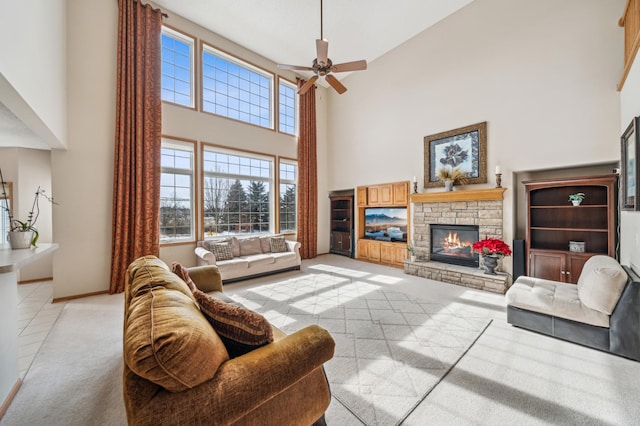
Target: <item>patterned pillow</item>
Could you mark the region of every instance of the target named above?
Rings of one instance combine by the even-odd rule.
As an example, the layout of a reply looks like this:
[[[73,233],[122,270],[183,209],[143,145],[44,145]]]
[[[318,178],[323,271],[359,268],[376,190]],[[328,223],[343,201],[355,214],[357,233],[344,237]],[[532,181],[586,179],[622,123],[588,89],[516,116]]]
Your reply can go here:
[[[178,262],[172,262],[172,272],[184,281],[189,287],[192,292],[196,290],[197,288],[195,284],[189,276],[188,270],[183,265]]]
[[[233,259],[233,254],[229,243],[220,243],[210,244],[211,250],[214,254],[216,258],[216,261],[230,260]]]
[[[223,342],[231,358],[239,356],[264,345],[273,342],[273,331],[270,324],[264,316],[243,307],[228,303],[206,294],[195,288],[193,294],[202,312]]]
[[[272,237],[270,240],[270,244],[271,252],[274,253],[287,252],[288,250],[286,241],[284,237]]]

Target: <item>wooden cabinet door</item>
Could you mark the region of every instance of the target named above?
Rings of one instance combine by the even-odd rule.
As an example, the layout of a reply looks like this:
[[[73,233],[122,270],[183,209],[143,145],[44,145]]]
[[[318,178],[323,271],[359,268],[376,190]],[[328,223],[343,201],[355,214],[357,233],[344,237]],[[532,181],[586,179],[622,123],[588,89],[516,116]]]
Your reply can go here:
[[[380,262],[381,260],[381,244],[377,241],[368,241],[368,259],[375,262]]]
[[[385,264],[389,264],[389,265],[393,263],[393,244],[389,243],[381,243],[380,246],[380,261]]]
[[[357,190],[357,205],[360,206],[365,206],[368,204],[367,191],[367,187],[358,187]]]
[[[379,203],[382,205],[392,205],[393,203],[393,185],[389,184],[384,184],[386,185],[380,185],[379,188],[380,193],[379,194]]]
[[[529,276],[549,280],[565,282],[566,261],[566,257],[563,253],[541,252],[531,250],[529,257]]]
[[[585,263],[592,256],[589,254],[572,254],[567,255],[566,282],[574,284],[577,284],[579,278]]]
[[[381,203],[380,198],[380,187],[378,186],[369,186],[368,189],[367,193],[368,201],[368,205],[373,206],[378,205]]]
[[[368,246],[368,241],[363,239],[359,239],[357,242],[357,257],[358,259],[367,260],[369,256],[368,252],[369,244]]]
[[[402,205],[408,203],[408,186],[406,182],[404,183],[397,183],[393,185],[393,205]]]
[[[393,257],[392,261],[394,266],[404,267],[404,260],[408,257],[408,253],[406,249],[406,245],[402,244],[394,244],[393,249]]]

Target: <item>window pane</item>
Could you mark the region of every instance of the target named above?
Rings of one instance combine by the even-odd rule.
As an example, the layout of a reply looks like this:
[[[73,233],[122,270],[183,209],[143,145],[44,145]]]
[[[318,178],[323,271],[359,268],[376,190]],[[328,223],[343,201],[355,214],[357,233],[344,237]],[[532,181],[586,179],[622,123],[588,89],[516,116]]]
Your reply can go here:
[[[296,129],[295,124],[297,120],[296,113],[296,87],[286,81],[280,80],[279,89],[279,118],[280,116],[279,125],[279,131],[285,133],[296,135]]]
[[[167,243],[194,239],[193,180],[193,148],[186,145],[184,149],[177,148],[176,143],[163,139],[161,167],[162,165],[160,196],[160,243]]]
[[[162,100],[187,106],[193,106],[192,91],[193,72],[192,68],[193,46],[193,40],[187,37],[169,29],[163,27],[161,40],[162,46]]]
[[[289,162],[280,162],[280,201],[279,205],[280,211],[280,232],[285,233],[294,233],[297,229],[297,206],[296,202],[297,196],[297,178],[296,174],[297,168],[297,164]]]
[[[205,174],[204,179],[204,202],[205,236],[211,236],[219,234],[232,234],[270,232],[272,228],[273,204],[271,195],[273,186],[272,161],[260,159],[247,154],[226,154],[210,150],[205,150],[203,158]],[[263,177],[265,168],[269,172]]]
[[[272,106],[273,77],[247,64],[236,62],[211,48],[206,48],[203,52],[203,82],[203,97],[205,101],[202,106],[205,111],[232,118],[269,128],[273,128],[271,116]],[[214,67],[205,65],[214,63]]]

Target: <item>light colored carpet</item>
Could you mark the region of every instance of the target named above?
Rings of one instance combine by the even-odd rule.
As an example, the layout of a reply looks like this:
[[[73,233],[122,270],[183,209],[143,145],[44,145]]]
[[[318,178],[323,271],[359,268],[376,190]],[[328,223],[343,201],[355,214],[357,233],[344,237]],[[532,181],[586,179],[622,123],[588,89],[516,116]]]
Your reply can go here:
[[[249,308],[261,313],[276,326],[287,333],[292,333],[309,324],[318,324],[330,331],[336,343],[335,357],[325,365],[333,396],[366,425],[399,425],[459,360],[489,324],[486,316],[460,315],[441,304],[350,277],[338,270],[334,272],[320,272],[260,286],[234,294],[233,298]]]

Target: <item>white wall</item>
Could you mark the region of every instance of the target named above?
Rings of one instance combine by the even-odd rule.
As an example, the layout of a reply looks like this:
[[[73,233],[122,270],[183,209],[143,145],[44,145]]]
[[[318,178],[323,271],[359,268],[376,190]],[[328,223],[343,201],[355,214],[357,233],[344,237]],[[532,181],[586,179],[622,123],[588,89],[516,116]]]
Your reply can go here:
[[[9,1],[11,0],[0,0],[0,37],[3,41],[0,46],[0,101],[9,107],[27,125],[33,125],[34,129],[52,147],[63,148],[66,137],[67,116],[66,101],[66,0]],[[40,129],[40,123],[44,123],[45,128]]]
[[[640,273],[640,212],[622,211],[620,231],[621,235],[621,263],[634,266],[634,270]],[[636,58],[621,90],[621,110],[620,135],[624,132],[633,118],[640,115],[640,57],[636,55]]]
[[[477,0],[369,65],[368,71],[351,74],[344,82],[350,91],[340,97],[331,93],[329,101],[329,163],[337,173],[328,173],[329,189],[404,180],[423,175],[424,159],[423,136],[483,121],[488,121],[488,187],[495,186],[494,165],[501,165],[503,173],[502,185],[507,187],[504,206],[505,238],[509,242],[514,236],[514,192],[524,188],[513,188],[512,172],[611,162],[619,159],[619,96],[616,85],[622,70],[623,32],[616,24],[625,4],[624,0],[539,0]]]

